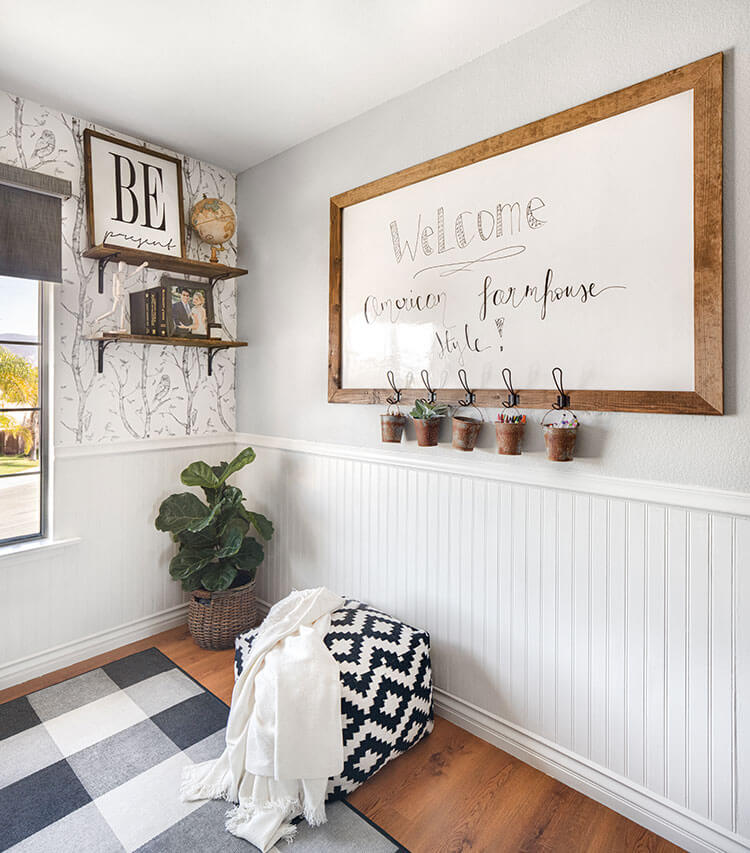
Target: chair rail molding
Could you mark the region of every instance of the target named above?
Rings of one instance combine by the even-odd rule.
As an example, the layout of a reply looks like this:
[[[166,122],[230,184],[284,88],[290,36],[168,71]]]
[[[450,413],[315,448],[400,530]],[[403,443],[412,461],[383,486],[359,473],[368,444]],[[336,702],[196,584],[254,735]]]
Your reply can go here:
[[[135,440],[103,442],[94,444],[64,445],[59,445],[54,448],[54,459],[72,459],[90,456],[108,456],[121,454],[138,453],[171,450],[182,448],[206,448],[218,446],[233,446],[236,442],[236,435],[232,432],[140,439]]]
[[[526,464],[518,457],[502,457],[495,453],[477,449],[470,454],[456,454],[447,443],[436,448],[413,450],[403,445],[397,449],[373,448],[238,432],[233,437],[238,444],[286,451],[294,453],[379,464],[421,471],[429,471],[515,484],[612,497],[750,517],[750,492],[743,492],[599,475],[574,470],[572,465],[556,465],[551,463],[543,468]]]

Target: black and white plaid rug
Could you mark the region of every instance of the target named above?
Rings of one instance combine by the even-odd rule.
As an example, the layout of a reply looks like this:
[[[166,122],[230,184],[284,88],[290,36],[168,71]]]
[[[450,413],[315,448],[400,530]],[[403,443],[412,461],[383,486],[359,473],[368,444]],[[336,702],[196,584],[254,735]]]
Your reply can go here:
[[[23,853],[90,853],[217,851],[252,853],[258,849],[224,831],[224,815],[229,805],[220,801],[182,803],[178,791],[183,767],[219,756],[223,749],[228,707],[156,649],[149,649],[0,706],[0,849]],[[301,821],[291,853],[406,853],[405,849],[344,801],[327,805],[328,823],[313,830]]]

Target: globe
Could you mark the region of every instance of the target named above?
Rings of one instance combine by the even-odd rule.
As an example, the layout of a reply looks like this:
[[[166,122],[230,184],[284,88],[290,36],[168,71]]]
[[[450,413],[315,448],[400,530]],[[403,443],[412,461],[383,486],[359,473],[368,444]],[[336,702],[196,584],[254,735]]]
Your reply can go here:
[[[223,244],[232,238],[236,229],[236,219],[234,211],[227,203],[217,198],[209,198],[205,196],[194,205],[191,214],[191,224],[200,237],[201,241],[212,246],[210,261],[214,263],[218,263],[217,248],[223,248]]]

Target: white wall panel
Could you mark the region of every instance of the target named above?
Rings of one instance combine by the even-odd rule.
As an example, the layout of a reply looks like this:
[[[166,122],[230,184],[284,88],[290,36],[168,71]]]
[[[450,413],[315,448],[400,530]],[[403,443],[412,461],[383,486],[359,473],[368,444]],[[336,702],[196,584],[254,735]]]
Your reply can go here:
[[[699,495],[693,495],[691,510],[677,505],[667,490],[664,504],[637,494],[623,498],[624,482],[610,495],[506,480],[494,471],[485,476],[472,462],[463,475],[437,457],[432,470],[426,457],[349,449],[339,455],[332,446],[287,442],[257,438],[258,461],[242,474],[243,486],[256,506],[274,520],[277,534],[259,578],[260,597],[275,602],[292,588],[324,583],[344,595],[361,598],[427,630],[431,633],[436,685],[459,700],[560,747],[687,811],[698,819],[747,836],[750,807],[750,685],[746,620],[750,599],[746,568],[750,561],[750,522],[742,502],[739,514],[698,510]]]
[[[0,601],[0,673],[6,665],[152,617],[179,606],[185,600],[179,584],[170,579],[167,568],[174,548],[168,535],[157,531],[153,525],[161,501],[170,493],[183,490],[178,476],[184,467],[199,457],[214,464],[235,452],[233,441],[201,439],[183,445],[167,441],[155,448],[144,441],[136,451],[110,448],[104,453],[80,451],[70,454],[61,450],[54,466],[54,533],[56,539],[79,538],[79,542],[54,553],[43,549],[36,553],[0,555],[3,595]],[[57,668],[51,655],[48,670]],[[185,621],[180,611],[175,618]]]

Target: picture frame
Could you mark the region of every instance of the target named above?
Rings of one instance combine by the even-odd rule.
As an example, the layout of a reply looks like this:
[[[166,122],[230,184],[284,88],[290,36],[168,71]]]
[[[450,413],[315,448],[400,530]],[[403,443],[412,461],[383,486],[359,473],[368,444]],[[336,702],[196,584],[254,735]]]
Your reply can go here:
[[[181,159],[87,128],[83,134],[88,235],[91,248],[100,245],[141,250],[168,256],[184,258],[186,249]]]
[[[165,298],[168,302],[166,314],[167,324],[167,336],[175,338],[194,338],[206,339],[210,338],[210,327],[214,320],[214,310],[211,285],[209,283],[197,282],[163,276],[160,285]],[[189,332],[185,327],[189,324],[193,327]]]
[[[465,390],[457,386],[457,367],[466,367],[474,401],[480,406],[500,407],[509,396],[502,386],[501,369],[511,369],[521,407],[548,409],[557,401],[559,390],[551,387],[552,367],[562,367],[566,388],[575,410],[723,414],[722,141],[723,55],[720,52],[650,79],[419,164],[330,198],[328,402],[384,405],[394,390],[386,386],[387,370],[392,370],[403,402],[408,403],[426,394],[419,375],[429,374],[439,400],[453,403]],[[558,279],[560,329],[568,346],[546,349],[550,356],[514,360],[508,338],[522,311],[508,308],[512,265],[537,261],[533,275],[526,268],[513,281],[515,293],[532,294],[522,308],[540,320],[536,294],[547,293],[548,267],[569,259],[568,246],[580,248],[578,260],[591,248],[608,245],[595,230],[586,231],[586,241],[565,230],[569,217],[567,207],[575,193],[557,196],[556,218],[539,175],[557,175],[568,170],[568,160],[545,157],[565,136],[590,139],[598,124],[618,121],[628,134],[630,116],[688,95],[691,109],[681,113],[674,137],[685,152],[685,170],[674,179],[685,204],[669,212],[690,210],[691,219],[671,255],[664,240],[657,260],[666,265],[677,256],[687,271],[672,300],[685,318],[679,366],[684,379],[657,385],[661,363],[678,340],[661,318],[669,317],[669,303],[666,298],[657,323],[649,311],[648,293],[630,305],[612,294],[625,292],[604,285],[632,285],[631,294],[640,282],[635,275],[625,283],[617,280],[623,253],[613,255],[601,287],[609,292],[600,300],[589,299],[590,305],[608,306],[610,328],[618,322],[622,305],[636,318],[626,327],[650,345],[650,357],[640,357],[640,372],[624,378],[634,381],[606,385],[607,380],[585,384],[586,373],[621,375],[639,351],[637,344],[626,350],[625,334],[620,336],[624,355],[612,354],[610,342],[576,298],[581,282],[592,282],[595,274],[587,264],[568,264],[574,275]],[[488,199],[472,207],[471,194],[454,191],[466,187],[470,169],[476,173],[503,158],[527,158],[529,179],[515,195]],[[460,314],[437,355],[434,337],[427,372],[413,355],[417,342],[412,330],[420,312],[439,326],[451,283],[444,273],[455,273],[473,313]],[[386,325],[379,338],[372,334],[369,350],[362,345],[369,322],[378,311],[394,324],[392,313],[402,311],[403,322],[393,332]],[[525,342],[539,351],[553,320],[524,325]],[[480,317],[483,282],[495,274],[502,281],[483,290],[504,307]],[[494,234],[501,216],[519,224],[506,246]],[[593,206],[575,221],[597,226],[613,213]],[[639,122],[639,137],[648,156],[648,147],[663,139],[644,121]],[[555,224],[555,261],[536,249]],[[602,147],[603,174],[617,176],[619,160]],[[506,169],[506,183],[485,181],[484,186],[518,184],[518,172]],[[495,354],[481,362],[472,351],[491,343]],[[518,256],[504,260],[490,252],[496,246],[513,249]],[[565,370],[573,347],[582,369]],[[602,345],[586,349],[589,334],[599,334]],[[432,275],[436,286],[426,295],[419,288]],[[670,149],[663,143],[663,160],[670,167]],[[402,288],[388,292],[397,274]],[[632,195],[637,210],[642,183]],[[585,183],[587,162],[581,157]],[[661,210],[657,198],[650,210]],[[581,322],[570,322],[575,310]],[[640,271],[652,274],[645,262]]]

